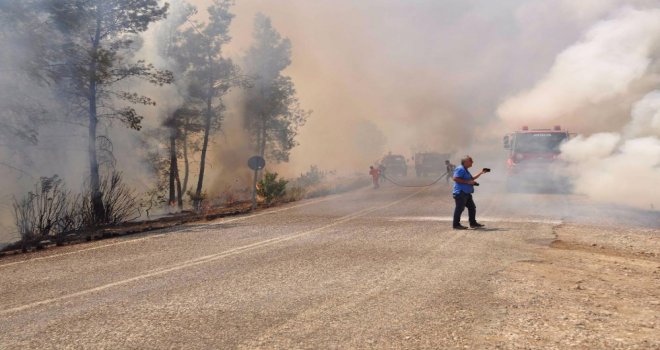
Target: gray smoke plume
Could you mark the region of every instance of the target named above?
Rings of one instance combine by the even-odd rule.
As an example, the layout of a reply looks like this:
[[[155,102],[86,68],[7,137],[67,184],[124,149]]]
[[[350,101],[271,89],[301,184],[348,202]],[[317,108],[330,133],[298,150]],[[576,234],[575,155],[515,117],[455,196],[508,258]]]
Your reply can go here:
[[[387,151],[411,156],[411,151],[424,149],[461,154],[470,150],[492,150],[504,132],[520,126],[520,122],[510,119],[507,126],[492,124],[497,118],[493,112],[505,98],[534,85],[552,66],[556,56],[581,38],[594,24],[606,18],[615,19],[619,8],[628,6],[643,13],[658,2],[643,0],[576,1],[550,0],[493,2],[488,0],[454,1],[377,1],[321,0],[311,1],[285,0],[274,2],[243,0],[234,6],[237,16],[232,28],[233,41],[230,48],[237,56],[250,45],[251,18],[259,11],[270,17],[275,28],[292,41],[293,63],[285,73],[291,76],[296,84],[302,104],[315,112],[300,132],[300,147],[293,150],[291,168],[301,171],[311,164],[333,169],[349,169],[362,168]],[[370,140],[371,136],[354,134],[366,120],[382,133],[386,141],[384,145],[368,145],[356,152],[354,139]],[[642,86],[636,97],[621,97],[629,105],[641,97],[650,82],[636,79],[634,83]],[[626,124],[609,115],[604,121],[615,131]],[[544,116],[551,115],[556,111],[550,110]],[[499,151],[494,157],[504,157]],[[562,114],[566,121],[572,117]]]
[[[506,100],[498,109],[499,116],[508,124],[562,125],[582,134],[562,146],[562,158],[570,163],[576,192],[585,194],[594,199],[614,203],[622,203],[646,209],[658,207],[660,200],[660,187],[654,185],[660,178],[660,91],[655,90],[660,82],[660,9],[657,4],[652,8],[624,6],[614,11],[605,19],[593,25],[578,42],[561,52],[547,74],[531,89]]]

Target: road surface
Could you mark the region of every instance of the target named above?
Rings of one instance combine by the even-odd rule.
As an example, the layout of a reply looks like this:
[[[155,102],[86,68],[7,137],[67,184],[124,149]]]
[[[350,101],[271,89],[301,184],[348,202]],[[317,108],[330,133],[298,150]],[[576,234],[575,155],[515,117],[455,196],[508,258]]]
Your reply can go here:
[[[451,230],[452,199],[447,184],[423,188],[381,187],[288,204],[248,215],[189,225],[173,229],[58,248],[30,254],[5,257],[0,262],[0,349],[92,348],[173,349],[432,348],[634,348],[660,348],[660,248],[657,212],[598,206],[576,196],[522,194],[509,195],[483,186],[475,196],[479,219],[486,229],[461,231]]]

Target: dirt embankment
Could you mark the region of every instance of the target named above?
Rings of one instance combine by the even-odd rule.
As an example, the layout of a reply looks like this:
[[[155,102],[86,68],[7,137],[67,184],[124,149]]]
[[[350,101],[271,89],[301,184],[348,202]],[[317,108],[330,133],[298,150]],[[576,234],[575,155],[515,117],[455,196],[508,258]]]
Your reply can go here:
[[[549,246],[539,247],[538,260],[520,262],[503,271],[497,279],[497,297],[501,298],[503,307],[499,310],[501,323],[492,326],[484,341],[489,347],[504,348],[516,348],[561,349],[570,348],[593,349],[660,349],[660,229],[621,229],[579,225],[561,225],[555,228],[556,239]]]

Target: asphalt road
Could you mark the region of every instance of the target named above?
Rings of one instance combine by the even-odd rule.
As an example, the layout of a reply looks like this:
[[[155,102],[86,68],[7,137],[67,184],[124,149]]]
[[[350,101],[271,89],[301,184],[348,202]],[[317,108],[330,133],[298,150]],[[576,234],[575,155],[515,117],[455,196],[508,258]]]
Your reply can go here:
[[[520,194],[512,197],[488,189],[475,195],[479,219],[487,229],[460,231],[451,230],[452,201],[448,186],[443,183],[429,188],[401,188],[390,185],[281,206],[242,217],[235,217],[140,235],[129,236],[4,258],[0,263],[0,349],[91,348],[177,349],[282,348],[482,348],[493,344],[484,331],[496,327],[502,316],[495,311],[502,300],[495,294],[497,274],[516,262],[531,261],[556,238],[552,230],[564,220],[604,220],[612,217],[609,212],[580,205],[580,197]],[[627,215],[634,222],[658,219],[642,213]]]

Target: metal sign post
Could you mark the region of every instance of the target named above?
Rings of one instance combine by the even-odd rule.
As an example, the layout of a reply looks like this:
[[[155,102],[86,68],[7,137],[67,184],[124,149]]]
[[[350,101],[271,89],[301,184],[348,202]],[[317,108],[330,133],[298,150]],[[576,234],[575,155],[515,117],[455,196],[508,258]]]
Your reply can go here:
[[[252,156],[248,161],[248,165],[250,169],[254,170],[254,174],[252,186],[252,210],[256,209],[256,188],[258,173],[258,171],[264,168],[266,163],[263,157],[259,156]]]

